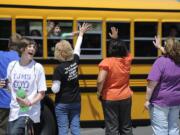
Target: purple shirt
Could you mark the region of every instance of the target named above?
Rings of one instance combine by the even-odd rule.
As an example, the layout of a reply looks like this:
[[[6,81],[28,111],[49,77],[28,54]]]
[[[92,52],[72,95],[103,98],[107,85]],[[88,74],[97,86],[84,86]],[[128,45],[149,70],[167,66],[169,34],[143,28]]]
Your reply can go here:
[[[153,92],[151,99],[151,103],[154,104],[158,105],[162,107],[169,106],[175,106],[180,105],[180,64],[175,64],[174,61],[167,57],[162,56],[158,58],[153,65],[151,70],[149,74],[147,79],[150,80],[158,82],[158,83]]]

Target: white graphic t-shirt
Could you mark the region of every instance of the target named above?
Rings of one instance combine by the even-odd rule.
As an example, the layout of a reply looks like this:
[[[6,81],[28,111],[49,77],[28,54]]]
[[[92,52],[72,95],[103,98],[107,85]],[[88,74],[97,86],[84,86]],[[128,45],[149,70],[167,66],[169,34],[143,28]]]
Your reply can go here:
[[[13,121],[17,119],[21,116],[29,116],[34,122],[35,123],[40,122],[40,102],[37,103],[32,105],[27,112],[24,112],[20,111],[20,107],[16,99],[16,93],[19,87],[23,88],[25,90],[26,94],[26,98],[31,102],[38,92],[39,91],[46,91],[47,89],[46,85],[46,81],[45,77],[44,70],[41,64],[37,63],[34,61],[33,61],[29,64],[25,66],[21,66],[19,62],[20,61],[12,61],[9,65],[7,71],[7,76],[9,80],[9,87],[11,91],[11,96],[10,110],[9,121]]]

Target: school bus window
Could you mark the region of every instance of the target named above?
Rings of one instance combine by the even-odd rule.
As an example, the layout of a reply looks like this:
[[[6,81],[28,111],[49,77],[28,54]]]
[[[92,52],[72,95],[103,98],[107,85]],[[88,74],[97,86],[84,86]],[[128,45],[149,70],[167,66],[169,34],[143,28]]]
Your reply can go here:
[[[173,37],[180,38],[180,21],[179,23],[175,23],[169,22],[167,23],[163,23],[162,26],[162,34],[163,38],[169,37]]]
[[[101,22],[91,21],[80,21],[79,20],[78,25],[82,25],[83,22],[86,22],[92,24],[92,29],[85,34],[83,39],[81,52],[81,58],[84,59],[90,59],[88,58],[97,59],[97,58],[100,59],[101,57],[101,48],[102,40],[101,42],[102,34],[102,24]]]
[[[157,35],[157,22],[135,22],[135,39],[134,37],[135,41],[135,57],[156,57],[157,55],[157,49],[153,46],[152,41],[153,40],[155,35]]]
[[[106,37],[107,37],[106,41],[107,49],[106,47],[107,53],[108,56],[108,50],[109,42],[111,39],[109,35],[109,32],[111,32],[111,27],[114,27],[118,29],[118,39],[120,39],[124,41],[125,41],[126,44],[129,51],[130,45],[130,23],[126,22],[107,22],[106,27],[107,25],[106,30]]]
[[[35,40],[38,46],[38,47],[35,57],[42,57],[43,55],[43,45],[42,30],[42,20],[25,19],[24,19],[17,19],[16,22],[16,32],[22,35],[23,36],[30,37],[30,38]]]
[[[63,39],[68,40],[72,45],[72,41],[73,37],[70,33],[72,33],[73,29],[73,21],[69,20],[49,20],[47,21],[47,25],[48,41],[48,57],[53,57],[54,55],[54,48],[56,43]]]
[[[7,50],[8,48],[8,42],[9,38],[11,35],[11,20],[9,19],[0,19],[0,50]]]

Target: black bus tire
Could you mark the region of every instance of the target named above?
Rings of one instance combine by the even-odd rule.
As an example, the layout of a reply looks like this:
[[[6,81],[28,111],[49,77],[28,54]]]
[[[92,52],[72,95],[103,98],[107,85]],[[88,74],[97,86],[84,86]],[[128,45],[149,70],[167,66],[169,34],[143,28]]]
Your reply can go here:
[[[40,135],[56,135],[56,122],[52,112],[50,110],[45,104],[44,106],[41,116],[42,114],[41,119],[41,131]]]

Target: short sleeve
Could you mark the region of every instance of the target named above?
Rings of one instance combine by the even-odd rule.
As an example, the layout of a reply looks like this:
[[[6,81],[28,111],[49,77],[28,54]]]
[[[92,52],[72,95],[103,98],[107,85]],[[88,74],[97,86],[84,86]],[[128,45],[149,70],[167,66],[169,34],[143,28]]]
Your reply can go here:
[[[61,67],[59,66],[57,67],[56,67],[54,71],[52,80],[55,81],[53,80],[57,80],[61,81],[62,77],[63,73],[62,75],[63,72]]]
[[[108,59],[103,59],[105,60],[101,61],[102,62],[98,65],[100,70],[103,70],[101,69],[108,71],[109,71],[109,66],[110,64]]]
[[[37,84],[38,85],[37,88],[38,86],[38,91],[46,91],[47,90],[46,81],[44,69],[42,65],[38,63],[36,65],[36,70],[37,68],[39,72],[38,73],[38,77],[37,81],[38,79]]]
[[[164,68],[164,61],[163,57],[161,57],[157,59],[154,63],[148,76],[147,80],[155,81],[159,81],[162,75]]]
[[[14,67],[17,62],[18,61],[14,61],[10,62],[7,68],[7,74],[6,78],[10,79],[11,73]]]

